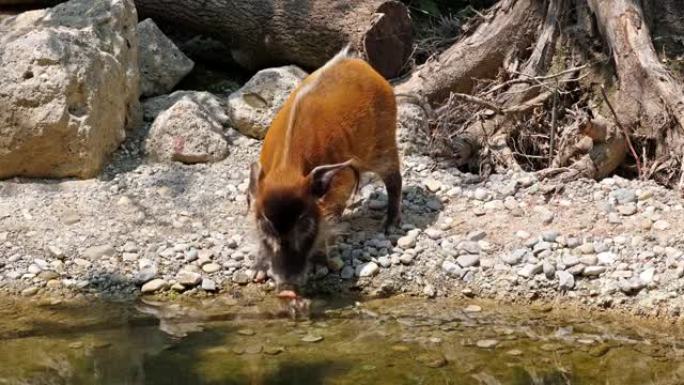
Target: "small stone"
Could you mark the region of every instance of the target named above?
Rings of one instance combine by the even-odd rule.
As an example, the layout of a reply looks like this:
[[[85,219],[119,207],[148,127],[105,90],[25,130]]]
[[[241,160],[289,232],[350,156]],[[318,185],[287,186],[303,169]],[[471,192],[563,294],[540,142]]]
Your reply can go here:
[[[456,261],[459,265],[463,267],[467,267],[474,266],[478,264],[480,260],[480,256],[479,255],[471,254],[465,254],[467,255],[462,255],[458,257]]]
[[[397,246],[403,249],[409,249],[415,247],[417,241],[415,236],[406,235],[401,237],[397,240]]]
[[[487,234],[485,231],[481,230],[475,230],[468,233],[467,237],[469,241],[479,241],[485,238]]]
[[[442,183],[434,179],[429,179],[424,182],[424,183],[427,188],[430,192],[435,192],[439,191],[442,187]]]
[[[431,199],[427,201],[426,206],[427,207],[432,210],[434,211],[438,211],[442,209],[442,205],[440,201],[437,199]]]
[[[48,252],[52,257],[57,258],[62,258],[64,257],[64,253],[62,249],[58,247],[53,245],[49,245],[47,249],[48,249]]]
[[[614,253],[610,252],[602,252],[597,255],[598,263],[602,265],[612,265],[615,261],[617,257],[618,256]]]
[[[186,290],[186,287],[180,283],[177,282],[172,285],[171,285],[170,289],[177,292],[182,292]]]
[[[507,355],[515,356],[519,356],[523,355],[523,351],[518,349],[513,349],[506,352]]]
[[[515,233],[515,236],[521,239],[526,239],[530,237],[532,235],[528,232],[523,230],[520,230]]]
[[[499,341],[494,339],[482,339],[484,340],[479,340],[476,342],[476,346],[480,348],[489,349],[495,348],[499,343]]]
[[[301,341],[309,343],[316,343],[321,341],[325,338],[319,335],[315,335],[309,334],[301,338]]]
[[[618,282],[618,286],[621,291],[628,295],[633,294],[639,291],[647,285],[639,279],[635,278],[631,278],[629,279],[620,279]]]
[[[340,277],[343,279],[347,280],[352,278],[353,277],[354,277],[355,272],[353,267],[348,265],[345,265],[341,271],[340,273]]]
[[[555,242],[559,235],[560,235],[558,231],[554,230],[549,230],[542,232],[542,237],[543,241],[548,242]]]
[[[658,220],[653,224],[653,228],[660,231],[666,230],[670,228],[670,223],[664,220]]]
[[[516,249],[510,254],[505,254],[500,258],[507,264],[513,266],[518,264],[522,262],[525,257],[528,256],[529,251],[526,249]]]
[[[596,265],[599,261],[597,256],[592,254],[588,255],[585,255],[579,258],[579,262],[585,265]]]
[[[202,270],[207,273],[214,273],[219,271],[220,269],[221,271],[221,265],[220,265],[216,263],[212,262],[202,266]]]
[[[648,218],[645,218],[641,220],[640,219],[639,224],[640,228],[644,230],[650,230],[653,226],[653,222],[652,220]]]
[[[526,264],[516,273],[519,275],[528,278],[530,278],[542,272],[543,268],[542,264]]]
[[[144,294],[153,293],[164,289],[169,286],[168,285],[168,284],[165,280],[157,278],[150,281],[146,283],[142,286],[141,291]]]
[[[37,274],[41,272],[42,270],[37,264],[33,263],[34,264],[29,265],[28,270],[29,273],[33,274]]]
[[[451,277],[458,278],[462,277],[463,273],[463,271],[459,265],[455,263],[448,260],[444,260],[442,264],[442,270],[446,273]]]
[[[21,291],[21,293],[22,295],[27,297],[35,295],[38,292],[39,288],[34,286],[32,286]]]
[[[285,348],[281,346],[268,346],[264,348],[263,353],[269,355],[277,355],[283,352],[284,352]]]
[[[433,285],[427,284],[423,289],[423,294],[427,296],[429,298],[434,298],[436,294],[436,291]]]
[[[655,273],[655,268],[651,267],[646,269],[639,274],[639,278],[641,282],[642,282],[646,285],[649,285],[653,280]]]
[[[571,274],[565,271],[557,271],[556,274],[559,280],[559,289],[563,291],[572,290],[574,287],[575,283],[574,276]]]
[[[542,264],[542,269],[547,279],[552,280],[555,276],[556,270],[555,266],[551,263],[547,261],[543,261]]]
[[[458,249],[466,252],[470,254],[476,254],[480,253],[481,249],[479,243],[474,241],[466,241],[459,243],[458,248]]]
[[[245,285],[249,283],[250,281],[250,277],[246,272],[238,271],[234,273],[232,277],[232,281],[240,285]]]
[[[374,262],[368,262],[357,266],[356,273],[357,276],[362,277],[371,277],[375,275],[378,271],[379,270],[379,266]]]
[[[443,235],[443,231],[433,228],[429,228],[424,231],[424,232],[430,239],[435,240],[439,240]]]
[[[98,246],[93,246],[86,249],[82,252],[82,256],[89,260],[94,260],[99,259],[105,256],[114,256],[115,252],[114,248],[110,245],[100,245]]]
[[[387,205],[387,201],[385,200],[381,200],[373,199],[375,200],[370,200],[368,203],[368,207],[372,210],[381,210],[385,209]]]
[[[594,247],[594,244],[590,242],[582,244],[578,247],[578,251],[583,254],[592,254],[596,251]]]
[[[637,213],[637,205],[634,203],[630,203],[620,206],[618,206],[618,211],[621,215],[626,216],[631,216]]]
[[[619,204],[623,204],[632,203],[637,201],[637,195],[635,191],[630,189],[619,188],[610,194]]]
[[[594,265],[596,266],[586,266],[583,271],[582,274],[585,276],[589,277],[593,277],[598,276],[606,271],[606,267],[604,266],[600,266]]]
[[[391,267],[392,263],[390,257],[386,256],[382,256],[378,258],[377,261],[380,266],[384,268],[388,268]],[[404,263],[403,261],[400,262]]]
[[[464,312],[469,313],[478,313],[482,311],[482,310],[481,306],[472,304],[467,306],[463,309]]]
[[[407,265],[412,263],[415,257],[415,254],[409,253],[403,253],[399,258],[401,263]]]
[[[202,282],[201,274],[195,272],[185,271],[181,271],[177,277],[178,282],[184,286],[188,287],[192,287],[196,286]]]
[[[473,196],[474,199],[482,201],[487,201],[491,199],[491,193],[487,190],[483,188],[477,188],[474,193]]]
[[[247,328],[243,329],[240,329],[236,332],[240,335],[245,336],[253,336],[257,333],[252,329]]]

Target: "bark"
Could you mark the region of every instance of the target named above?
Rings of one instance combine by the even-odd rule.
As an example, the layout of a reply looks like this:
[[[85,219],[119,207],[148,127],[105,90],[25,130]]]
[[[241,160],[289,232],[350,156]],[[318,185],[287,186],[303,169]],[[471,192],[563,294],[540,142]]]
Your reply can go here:
[[[321,0],[300,1],[270,0],[242,1],[237,0],[135,0],[141,17],[148,17],[181,26],[212,37],[225,43],[231,48],[234,61],[251,70],[277,65],[296,64],[308,69],[318,68],[348,43],[364,54],[366,58],[384,77],[391,78],[397,76],[405,66],[412,50],[412,25],[407,7],[398,1],[372,0],[331,1]]]
[[[618,89],[612,102],[622,123],[639,136],[656,140],[662,154],[675,146],[681,146],[683,142],[681,133],[684,126],[684,90],[663,65],[656,54],[649,27],[646,22],[639,0],[588,0],[589,5],[595,15],[598,27],[612,53],[612,58],[619,81]],[[676,129],[671,129],[670,121],[671,117],[676,123]]]
[[[543,20],[546,9],[542,0],[502,0],[483,23],[479,26],[473,34],[457,42],[434,60],[427,62],[412,73],[410,77],[396,86],[396,91],[400,93],[414,93],[426,98],[433,104],[442,102],[448,98],[450,92],[471,93],[477,79],[490,79],[495,77],[508,57],[515,52],[525,52],[534,40],[536,31]]]

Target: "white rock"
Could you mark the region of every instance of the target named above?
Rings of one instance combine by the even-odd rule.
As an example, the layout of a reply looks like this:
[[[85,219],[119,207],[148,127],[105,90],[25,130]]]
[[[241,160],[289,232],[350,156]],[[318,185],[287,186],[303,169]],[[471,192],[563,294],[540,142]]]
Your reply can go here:
[[[448,260],[444,260],[441,266],[443,271],[448,275],[452,277],[459,278],[462,276],[463,271],[459,265],[455,263]]]
[[[137,27],[138,35],[141,42],[139,54],[140,72],[140,91],[142,96],[153,96],[167,93],[171,91],[175,85],[193,69],[194,63],[178,49],[172,41],[167,37],[163,33],[152,20],[148,18],[139,23]]]
[[[87,259],[91,260],[95,260],[107,256],[111,257],[115,255],[115,249],[110,245],[100,245],[98,246],[93,246],[86,249],[82,252],[82,256]]]
[[[664,220],[658,220],[654,223],[653,224],[653,228],[657,230],[666,230],[670,228],[670,223]]]
[[[517,273],[519,275],[528,278],[530,278],[542,272],[543,270],[543,266],[540,262],[539,264],[527,264],[522,267]]]
[[[197,285],[202,281],[202,277],[199,273],[188,271],[181,271],[177,276],[177,281],[182,285],[186,287],[193,287]]]
[[[0,133],[0,180],[14,175],[50,177],[93,177],[100,172],[105,162],[126,136],[126,129],[134,127],[140,122],[137,22],[135,6],[133,0],[71,0],[51,8],[21,13],[0,22]]]
[[[208,278],[204,278],[203,280],[202,278],[201,286],[202,290],[212,292],[217,290],[217,286],[214,280]]]
[[[617,259],[617,255],[614,253],[608,251],[606,252],[602,252],[597,255],[598,262],[603,265],[612,265],[615,261]]]
[[[379,266],[374,262],[368,262],[357,266],[356,271],[356,275],[360,277],[370,277],[375,275],[378,271],[379,270]]]
[[[465,267],[469,267],[474,266],[478,264],[480,260],[480,256],[479,255],[471,254],[465,254],[467,255],[462,255],[457,258],[457,262],[460,266]]]
[[[397,240],[397,246],[403,249],[409,249],[415,247],[417,241],[415,236],[410,235],[406,235],[401,237]]]
[[[639,278],[640,280],[643,284],[648,285],[652,282],[655,274],[655,268],[651,267],[644,270],[639,274]]]
[[[556,274],[559,280],[559,289],[564,291],[571,290],[574,288],[575,283],[574,276],[571,274],[565,271],[557,271]]]

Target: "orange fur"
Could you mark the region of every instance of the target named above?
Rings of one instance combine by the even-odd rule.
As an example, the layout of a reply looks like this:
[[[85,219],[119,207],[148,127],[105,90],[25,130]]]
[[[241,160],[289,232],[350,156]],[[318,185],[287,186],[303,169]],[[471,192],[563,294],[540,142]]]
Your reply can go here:
[[[328,64],[312,74],[292,93],[274,119],[265,139],[260,158],[261,174],[256,202],[273,191],[290,190],[294,195],[305,196],[310,182],[307,175],[317,166],[339,163],[352,159],[354,168],[360,172],[372,171],[383,177],[399,170],[399,159],[396,141],[396,102],[392,86],[365,61],[338,55]],[[340,216],[357,182],[354,172],[348,168],[339,172],[334,178],[330,190],[318,203],[323,217]]]

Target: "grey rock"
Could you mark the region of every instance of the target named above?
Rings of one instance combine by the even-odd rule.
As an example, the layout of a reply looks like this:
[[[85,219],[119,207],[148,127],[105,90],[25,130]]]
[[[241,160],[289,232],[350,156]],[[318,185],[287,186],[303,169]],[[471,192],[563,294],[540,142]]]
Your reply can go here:
[[[212,292],[217,290],[217,286],[214,280],[208,278],[204,278],[201,282],[201,289],[205,291]]]
[[[291,65],[282,67],[262,69],[258,72],[241,88],[228,97],[228,114],[232,124],[237,130],[245,135],[262,140],[273,119],[291,93],[308,74],[299,68]]]
[[[601,266],[596,265],[592,266],[586,266],[581,274],[588,277],[593,277],[598,276],[606,271],[606,266]]]
[[[443,261],[441,266],[443,271],[448,275],[451,277],[457,278],[461,278],[463,275],[463,271],[459,265],[455,263],[448,260],[444,260],[446,261]]]
[[[346,280],[350,279],[354,277],[355,271],[353,267],[348,265],[347,265],[342,268],[342,269],[340,273],[341,278]]]
[[[167,38],[150,18],[138,23],[137,30],[141,42],[139,52],[140,74],[140,91],[142,96],[153,96],[167,93],[171,91],[175,85],[193,69],[194,63],[177,48],[171,40]]]
[[[563,291],[572,290],[575,285],[574,275],[565,271],[557,271],[556,274],[559,280],[559,289]]]
[[[517,249],[515,250],[509,254],[505,254],[502,256],[502,260],[507,264],[512,266],[520,263],[529,255],[529,251],[526,249]]]
[[[555,276],[556,271],[556,267],[551,263],[547,261],[543,261],[542,264],[542,268],[543,272],[547,279],[553,279]]]
[[[543,268],[542,264],[526,264],[519,270],[518,270],[517,274],[523,277],[530,278],[542,272]]]
[[[379,267],[375,262],[370,262],[359,265],[356,269],[355,274],[360,277],[371,277],[378,273]]]
[[[173,104],[170,108],[159,114],[153,123],[145,143],[145,150],[153,158],[160,161],[176,161],[190,164],[205,162],[216,162],[225,158],[228,154],[228,143],[223,134],[223,126],[211,116],[210,112],[200,105],[189,99],[184,98]]]
[[[196,286],[202,282],[201,274],[195,272],[187,271],[181,271],[177,276],[177,281],[182,285],[186,287],[192,287]]]
[[[465,267],[469,267],[474,266],[478,264],[480,260],[480,256],[479,255],[471,254],[465,254],[467,255],[462,255],[458,257],[456,261],[460,266]]]
[[[114,256],[115,252],[114,248],[110,245],[100,245],[98,246],[93,246],[86,249],[82,252],[82,256],[87,259],[93,261],[91,260],[96,260],[101,258],[105,256]]]

